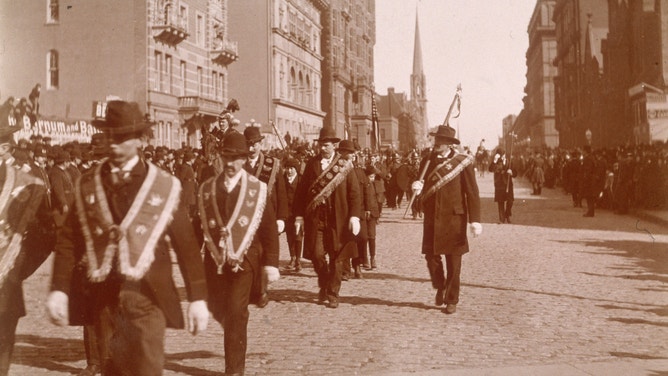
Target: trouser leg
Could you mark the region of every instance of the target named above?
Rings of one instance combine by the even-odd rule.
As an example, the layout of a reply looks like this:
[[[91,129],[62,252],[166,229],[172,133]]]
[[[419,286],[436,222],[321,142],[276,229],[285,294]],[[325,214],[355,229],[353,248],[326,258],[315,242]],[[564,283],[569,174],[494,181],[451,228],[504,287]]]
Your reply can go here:
[[[425,258],[430,276],[431,283],[434,289],[445,289],[445,276],[444,272],[442,259],[440,255],[425,254]]]
[[[445,284],[445,295],[444,304],[457,304],[459,299],[460,285],[461,265],[462,255],[445,255],[446,260],[447,276]]]
[[[505,214],[504,201],[498,201],[497,204],[499,220],[500,223],[504,223],[505,219]]]
[[[15,343],[15,335],[19,317],[11,312],[5,315],[0,315],[0,376],[6,376],[10,367],[12,355]]]
[[[97,337],[95,334],[95,329],[93,325],[85,325],[83,330],[84,344],[87,362],[87,366],[91,366],[95,365],[100,366],[101,364],[100,358],[98,350],[98,344]]]
[[[317,276],[318,280],[318,287],[321,289],[325,289],[328,287],[329,273],[329,268],[326,256],[326,254],[323,242],[324,234],[323,236],[323,231],[317,230],[316,241],[314,253],[313,266]]]
[[[505,217],[508,218],[512,216],[512,209],[514,201],[512,200],[509,200],[505,201]]]
[[[247,350],[247,329],[249,317],[249,312],[248,308],[251,289],[254,277],[254,272],[249,263],[245,260],[242,266],[243,270],[236,272],[229,270],[225,270],[223,279],[224,287],[224,294],[225,310],[223,322],[224,334],[225,368],[225,374],[243,374],[245,369],[245,358]]]

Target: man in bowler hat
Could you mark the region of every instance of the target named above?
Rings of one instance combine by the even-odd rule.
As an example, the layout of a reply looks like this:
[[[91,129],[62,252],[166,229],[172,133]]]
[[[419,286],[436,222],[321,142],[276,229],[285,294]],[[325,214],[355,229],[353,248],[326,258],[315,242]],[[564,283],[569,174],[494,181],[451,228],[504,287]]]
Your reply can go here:
[[[94,324],[104,374],[123,375],[156,375],[162,373],[164,362],[164,340],[166,328],[184,328],[184,321],[179,296],[173,279],[169,245],[165,235],[169,235],[185,284],[189,305],[187,315],[188,329],[194,335],[206,329],[209,314],[206,303],[207,290],[199,244],[180,198],[181,186],[177,178],[141,158],[140,148],[152,123],[146,120],[137,103],[121,101],[109,101],[105,120],[95,120],[91,123],[107,135],[109,146],[108,157],[94,169],[82,175],[76,185],[75,204],[58,233],[50,292],[46,305],[51,321],[58,325]]]
[[[304,233],[304,258],[311,260],[318,277],[319,294],[318,302],[330,308],[337,308],[339,304],[339,293],[341,285],[344,260],[357,255],[357,246],[354,238],[361,231],[360,219],[362,215],[362,197],[353,167],[353,162],[340,156],[335,150],[336,145],[340,140],[332,127],[325,127],[321,130],[318,142],[321,153],[308,161],[295,195],[301,199],[294,201],[295,226],[297,234],[303,227]]]
[[[453,314],[459,301],[462,255],[469,251],[467,232],[467,226],[475,237],[482,233],[479,192],[475,177],[474,156],[459,152],[456,147],[460,142],[455,136],[455,130],[448,125],[440,125],[436,131],[429,134],[434,137],[433,152],[421,161],[420,171],[426,168],[425,180],[413,182],[412,187],[419,201],[418,205],[424,213],[422,251],[425,257],[432,284],[436,290],[435,305],[440,306],[446,303],[445,314]],[[445,255],[447,276],[445,274],[441,255]]]
[[[269,204],[268,189],[267,185],[243,169],[248,153],[247,143],[243,135],[237,132],[224,137],[221,153],[224,171],[202,183],[198,196],[201,227],[204,236],[205,250],[204,261],[208,286],[209,306],[214,317],[224,328],[225,375],[243,375],[245,368],[245,359],[247,344],[248,307],[256,281],[263,280],[267,283],[277,281],[280,276],[278,268],[279,248],[276,218],[273,206]]]

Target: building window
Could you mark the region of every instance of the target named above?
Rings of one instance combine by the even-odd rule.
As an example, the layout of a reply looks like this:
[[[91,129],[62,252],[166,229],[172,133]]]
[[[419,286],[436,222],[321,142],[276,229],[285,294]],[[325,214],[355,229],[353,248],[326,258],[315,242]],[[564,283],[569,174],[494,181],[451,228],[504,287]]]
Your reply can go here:
[[[166,55],[165,58],[165,63],[164,67],[165,69],[165,73],[164,75],[166,79],[166,91],[170,94],[172,94],[172,56],[170,55]]]
[[[188,16],[187,7],[183,5],[182,4],[179,8],[178,22],[180,27],[185,30],[188,31],[188,26],[187,22]]]
[[[202,67],[197,67],[197,93],[200,98],[203,94],[203,92],[204,80]]]
[[[47,89],[57,89],[59,85],[59,58],[57,50],[50,50],[47,56]]]
[[[47,23],[58,23],[59,21],[59,1],[57,0],[47,0]]]
[[[154,89],[157,91],[162,91],[163,79],[162,57],[162,53],[158,51],[155,51],[155,74],[156,74],[155,78],[155,82]]]
[[[180,65],[180,70],[181,90],[181,96],[185,96],[186,94],[186,77],[187,79],[186,72],[186,62],[181,60]]]
[[[204,41],[204,18],[201,14],[197,14],[196,23],[196,41],[197,45],[202,46],[204,46],[205,42]]]

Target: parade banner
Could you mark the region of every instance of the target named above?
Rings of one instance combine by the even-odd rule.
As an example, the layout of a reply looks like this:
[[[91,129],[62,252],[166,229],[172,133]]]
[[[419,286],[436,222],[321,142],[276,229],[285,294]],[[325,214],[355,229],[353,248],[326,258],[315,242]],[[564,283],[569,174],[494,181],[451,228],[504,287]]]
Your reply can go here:
[[[92,135],[100,132],[86,120],[65,119],[54,117],[45,117],[36,121],[32,125],[29,116],[24,116],[23,119],[18,119],[16,126],[21,126],[22,129],[14,134],[15,140],[24,139],[29,139],[33,135],[39,135],[43,137],[51,137],[53,144],[62,144],[73,141],[77,141],[81,143],[89,142]]]

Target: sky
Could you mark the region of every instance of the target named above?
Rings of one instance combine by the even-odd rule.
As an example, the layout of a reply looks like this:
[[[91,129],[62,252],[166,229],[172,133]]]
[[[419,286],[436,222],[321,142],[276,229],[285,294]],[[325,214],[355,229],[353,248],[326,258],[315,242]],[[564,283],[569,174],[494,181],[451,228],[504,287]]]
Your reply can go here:
[[[498,144],[498,137],[502,136],[502,119],[510,114],[518,115],[523,107],[524,88],[526,84],[526,52],[529,44],[527,28],[537,0],[376,0],[376,41],[374,55],[375,91],[386,96],[388,87],[394,87],[396,92],[405,92],[410,97],[410,76],[412,72],[416,10],[418,14],[426,88],[428,119],[430,128],[442,124],[455,94],[457,85],[461,83],[461,116],[450,120],[451,127],[458,129],[458,137],[463,144],[475,149],[484,138],[485,148],[492,149]]]

